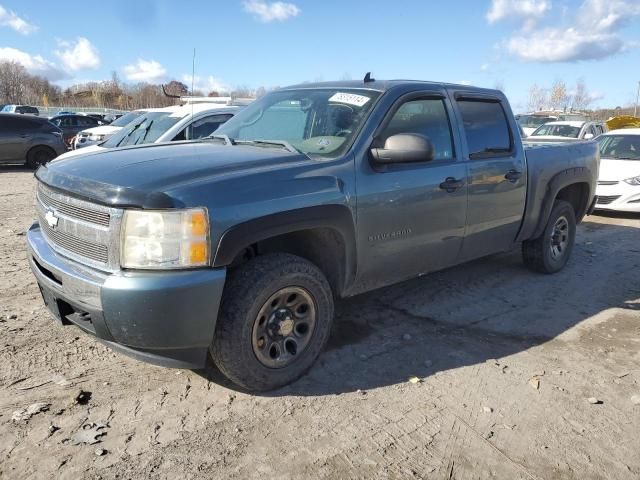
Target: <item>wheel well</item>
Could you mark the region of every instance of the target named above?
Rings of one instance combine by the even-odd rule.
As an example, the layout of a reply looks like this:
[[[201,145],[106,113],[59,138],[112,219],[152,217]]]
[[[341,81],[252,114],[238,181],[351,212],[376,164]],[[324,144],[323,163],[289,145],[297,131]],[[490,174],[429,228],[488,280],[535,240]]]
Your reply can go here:
[[[573,206],[576,218],[578,222],[584,217],[588,208],[589,194],[590,189],[588,183],[574,183],[561,189],[556,196],[556,200],[565,200]]]
[[[27,159],[28,159],[32,152],[37,149],[45,149],[52,153],[52,154],[54,158],[58,155],[57,154],[54,149],[50,147],[47,145],[35,145],[28,150],[26,154]]]
[[[340,295],[344,288],[347,273],[346,269],[347,261],[345,240],[337,230],[330,228],[312,228],[279,235],[265,239],[244,248],[232,263],[231,269],[247,261],[255,256],[271,253],[289,253],[306,259],[318,267],[325,275],[335,295]]]

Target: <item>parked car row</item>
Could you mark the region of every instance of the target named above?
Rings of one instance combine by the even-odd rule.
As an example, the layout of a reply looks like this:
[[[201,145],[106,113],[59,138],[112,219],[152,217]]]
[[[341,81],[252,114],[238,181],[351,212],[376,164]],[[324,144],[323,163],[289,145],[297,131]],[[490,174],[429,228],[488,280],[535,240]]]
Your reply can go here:
[[[216,98],[192,104],[155,109],[136,110],[119,117],[109,124],[105,124],[100,120],[89,115],[64,112],[49,119],[29,115],[0,112],[0,163],[24,162],[33,168],[57,158],[62,159],[80,154],[101,151],[105,149],[149,143],[198,139],[209,135],[240,110],[240,106],[228,105],[229,100]]]
[[[183,140],[194,140],[210,135],[222,124],[231,118],[241,107],[215,103],[199,103],[130,112],[136,116],[127,125],[109,133],[101,133],[114,125],[91,129],[80,133],[76,140],[76,149],[61,156],[58,160],[62,160],[82,154],[95,153],[106,149],[152,143],[159,143]]]
[[[581,140],[590,140],[607,131],[607,127],[603,122],[587,121],[552,121],[541,125],[528,136],[524,140],[536,142],[567,142]]]

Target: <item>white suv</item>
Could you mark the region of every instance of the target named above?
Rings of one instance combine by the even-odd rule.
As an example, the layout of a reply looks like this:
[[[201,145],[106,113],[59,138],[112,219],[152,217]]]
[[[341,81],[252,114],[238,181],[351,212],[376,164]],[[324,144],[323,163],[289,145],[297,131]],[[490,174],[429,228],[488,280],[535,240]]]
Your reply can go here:
[[[71,151],[58,157],[56,161],[86,153],[95,152],[110,148],[152,143],[159,143],[202,138],[211,134],[221,125],[237,113],[242,108],[238,106],[230,106],[216,102],[217,103],[200,103],[154,109],[150,109],[102,143]]]

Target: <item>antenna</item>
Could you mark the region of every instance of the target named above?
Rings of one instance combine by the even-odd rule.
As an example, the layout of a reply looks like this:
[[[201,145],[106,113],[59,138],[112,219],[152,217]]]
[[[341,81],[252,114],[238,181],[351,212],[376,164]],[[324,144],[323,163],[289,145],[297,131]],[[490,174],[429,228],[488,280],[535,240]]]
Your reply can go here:
[[[193,97],[194,93],[195,68],[196,49],[195,46],[193,50],[192,67],[192,77],[191,94]],[[191,137],[193,134],[193,125],[194,109],[194,105],[192,102],[191,107],[191,118],[190,123]]]
[[[371,72],[367,72],[364,78],[363,82],[366,83],[374,82],[375,80],[375,79],[371,77]]]

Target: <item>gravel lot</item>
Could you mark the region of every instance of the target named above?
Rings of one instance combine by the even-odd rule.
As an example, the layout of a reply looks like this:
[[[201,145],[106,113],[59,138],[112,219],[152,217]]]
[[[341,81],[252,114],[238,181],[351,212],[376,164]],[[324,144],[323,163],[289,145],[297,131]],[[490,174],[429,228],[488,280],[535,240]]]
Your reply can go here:
[[[390,478],[613,479],[640,478],[640,216],[591,216],[579,227],[576,247],[568,268],[553,277],[534,274],[522,268],[519,252],[496,256],[351,299],[338,305],[338,319],[330,346],[309,374],[290,387],[265,395],[250,395],[234,390],[213,371],[179,371],[150,366],[116,354],[73,327],[58,327],[47,315],[26,261],[24,232],[33,218],[34,174],[17,166],[0,168],[0,332],[0,478],[238,478]],[[42,401],[33,414],[18,411]],[[73,443],[96,438],[96,444]]]

